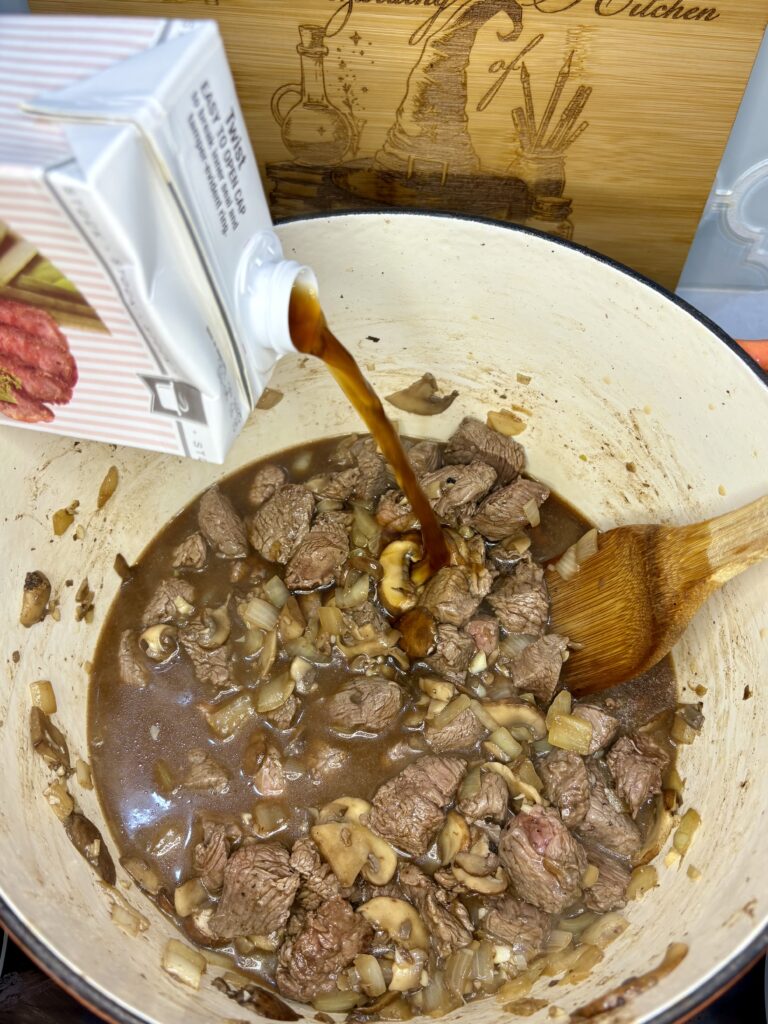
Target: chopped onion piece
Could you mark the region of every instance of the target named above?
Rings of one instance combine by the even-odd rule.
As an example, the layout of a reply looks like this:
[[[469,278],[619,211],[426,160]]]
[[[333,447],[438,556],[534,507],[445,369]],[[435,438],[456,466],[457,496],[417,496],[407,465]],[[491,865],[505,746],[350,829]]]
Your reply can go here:
[[[493,944],[486,940],[481,940],[474,952],[471,974],[473,979],[482,983],[490,981],[493,977],[494,973],[494,948]]]
[[[460,996],[464,993],[465,987],[469,979],[473,961],[473,952],[466,948],[458,949],[448,957],[445,967],[445,984],[449,991]]]
[[[628,921],[617,913],[606,913],[581,933],[581,944],[591,945],[603,950],[618,938],[628,927]]]
[[[579,564],[577,558],[576,545],[571,545],[554,565],[555,569],[562,579],[567,581],[575,577],[579,570]]]
[[[93,790],[93,783],[91,769],[89,764],[78,757],[75,764],[77,783],[84,789],[89,790]]]
[[[388,987],[390,992],[404,992],[419,988],[420,984],[422,965],[422,961],[418,958],[411,961],[403,959],[394,961],[392,965],[392,977]]]
[[[235,733],[255,712],[250,693],[240,693],[231,699],[205,712],[210,727],[215,734],[221,738],[225,738]]]
[[[597,553],[598,549],[598,532],[595,527],[585,533],[575,544],[577,561],[580,567],[586,559]]]
[[[477,674],[487,670],[487,654],[483,651],[478,651],[474,656],[469,666],[469,672],[472,674]]]
[[[264,584],[264,591],[270,603],[279,610],[284,606],[290,596],[290,592],[281,578],[277,576],[274,576]],[[268,629],[273,627],[264,627]]]
[[[549,729],[547,739],[551,745],[583,755],[588,755],[592,736],[592,724],[585,719],[571,714],[567,715],[555,715]]]
[[[344,620],[341,612],[336,606],[321,606],[318,611],[318,615],[321,627],[324,633],[328,636],[340,636],[344,630]]]
[[[447,704],[453,697],[456,691],[454,684],[437,678],[426,677],[419,680],[419,687],[423,693],[433,699],[443,701]]]
[[[582,876],[581,883],[584,889],[593,888],[599,877],[599,868],[593,864],[588,864],[588,865]]]
[[[269,632],[274,629],[278,620],[278,610],[272,603],[258,598],[252,598],[246,602],[242,602],[237,606],[238,613],[245,623],[250,629],[259,628]]]
[[[556,716],[561,715],[570,715],[572,706],[572,700],[570,692],[566,690],[561,690],[554,698],[547,712],[546,719],[546,725],[549,730],[552,725]]]
[[[156,895],[162,887],[162,880],[159,874],[142,860],[135,857],[129,857],[121,860],[121,864],[134,881],[143,889],[151,895]]]
[[[523,751],[523,747],[511,734],[507,728],[499,727],[494,729],[489,738],[490,741],[499,747],[508,755],[513,758],[520,756]]]
[[[338,609],[347,609],[358,608],[368,600],[369,594],[370,578],[367,574],[362,574],[349,585],[342,589],[337,588],[335,594],[336,605]]]
[[[559,952],[567,948],[572,944],[573,938],[572,933],[562,929],[553,929],[550,934],[545,947],[545,952],[549,954]]]
[[[207,900],[207,893],[200,879],[192,878],[174,890],[174,907],[178,916],[184,918],[189,916],[201,907]]]
[[[524,505],[522,510],[523,514],[532,527],[538,527],[540,524],[540,516],[539,505],[533,497]]]
[[[694,881],[700,880],[702,876],[702,873],[699,869],[692,865],[689,865],[687,869],[687,874],[690,879]]]
[[[579,957],[561,981],[561,984],[574,984],[586,979],[589,975],[595,966],[603,960],[604,955],[601,949],[594,945],[581,945],[577,948],[581,951]]]
[[[577,935],[581,933],[598,919],[598,914],[589,911],[585,911],[577,916],[570,918],[561,918],[558,922],[558,929]]]
[[[682,745],[688,745],[694,742],[697,736],[697,731],[690,725],[679,711],[674,715],[670,731],[671,739],[676,743]]]
[[[162,967],[168,974],[178,981],[194,989],[199,990],[202,976],[206,970],[207,964],[205,959],[201,954],[175,939],[170,939],[165,947],[162,959]]]
[[[51,682],[46,680],[41,680],[30,684],[30,693],[33,705],[39,708],[44,714],[49,715],[55,714],[57,710],[57,706],[55,694]]]
[[[484,708],[481,702],[467,698],[469,702],[467,706],[471,707],[472,712],[481,724],[487,729],[492,732],[498,730],[498,724],[491,714]]]
[[[693,809],[689,809],[682,818],[673,836],[673,847],[679,853],[681,857],[686,854],[690,846],[693,836],[701,824],[701,818],[697,811]]]
[[[510,659],[515,659],[535,640],[534,636],[524,634],[512,633],[505,637],[499,645],[499,652]]]
[[[641,865],[633,869],[626,893],[626,899],[631,900],[642,898],[649,891],[658,885],[658,875],[656,867],[652,865]]]
[[[263,647],[266,634],[263,629],[249,629],[242,639],[242,653],[245,658],[253,657],[260,653]]]
[[[471,706],[472,702],[470,697],[465,694],[460,694],[433,718],[433,723],[436,729],[442,729],[453,721],[458,715]]]
[[[261,714],[268,713],[282,707],[292,694],[296,684],[289,671],[267,681],[258,688],[256,695],[256,709]]]

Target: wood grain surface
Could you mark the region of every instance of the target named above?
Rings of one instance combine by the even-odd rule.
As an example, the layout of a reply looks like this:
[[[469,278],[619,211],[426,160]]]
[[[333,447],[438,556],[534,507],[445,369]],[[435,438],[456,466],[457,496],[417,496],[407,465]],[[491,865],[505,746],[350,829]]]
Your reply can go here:
[[[511,0],[114,0],[31,0],[32,11],[216,19],[220,26],[275,217],[332,209],[366,209],[398,205],[465,212],[528,224],[597,249],[672,288],[676,284],[729,133],[765,25],[767,0],[539,0],[522,4]]]

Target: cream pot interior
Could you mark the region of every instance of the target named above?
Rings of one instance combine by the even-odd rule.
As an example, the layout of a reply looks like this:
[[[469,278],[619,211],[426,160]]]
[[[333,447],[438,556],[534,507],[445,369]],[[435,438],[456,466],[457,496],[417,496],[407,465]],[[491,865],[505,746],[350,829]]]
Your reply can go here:
[[[597,257],[520,230],[451,218],[371,214],[294,222],[280,229],[287,252],[316,269],[328,318],[383,394],[391,393],[427,371],[461,395],[445,414],[430,419],[397,413],[402,432],[445,439],[463,416],[515,404],[528,410],[524,435],[530,470],[601,526],[641,521],[687,522],[729,510],[768,491],[768,386],[714,331],[662,293]],[[43,796],[49,773],[29,746],[29,683],[41,677],[53,681],[59,708],[56,718],[74,753],[86,757],[87,664],[119,580],[112,567],[116,552],[135,560],[160,525],[221,475],[287,445],[359,429],[323,365],[296,357],[282,361],[271,384],[285,396],[273,409],[255,412],[223,467],[8,429],[2,431],[3,682],[0,691],[0,916],[41,962],[99,1011],[119,1021],[200,1024],[252,1016],[209,985],[222,969],[209,967],[199,994],[178,985],[159,968],[162,948],[175,929],[118,871],[123,893],[151,922],[147,932],[128,938],[110,920],[109,903],[86,862],[76,853]],[[698,809],[703,821],[681,870],[659,866],[660,887],[626,909],[630,926],[585,983],[548,989],[546,977],[532,991],[569,1012],[618,983],[657,964],[671,940],[689,944],[690,954],[669,976],[608,1019],[615,1021],[675,1021],[745,967],[763,946],[768,908],[765,817],[768,806],[768,563],[733,581],[701,611],[675,653],[683,699],[696,700],[691,688],[705,685],[703,735],[681,753],[680,774],[686,780],[684,806]],[[24,573],[44,570],[61,600],[61,617],[22,630],[18,618]],[[52,537],[51,513],[78,498],[85,538]],[[451,1019],[490,1024],[508,1017],[494,998],[456,1010]],[[75,589],[86,575],[96,595],[94,622],[74,622]],[[99,484],[111,463],[120,469],[119,489],[102,511],[94,511]],[[95,793],[81,790],[73,780],[71,787],[84,813],[105,829]],[[701,870],[698,882],[687,876],[688,863]],[[550,1021],[546,1007],[528,1020]]]

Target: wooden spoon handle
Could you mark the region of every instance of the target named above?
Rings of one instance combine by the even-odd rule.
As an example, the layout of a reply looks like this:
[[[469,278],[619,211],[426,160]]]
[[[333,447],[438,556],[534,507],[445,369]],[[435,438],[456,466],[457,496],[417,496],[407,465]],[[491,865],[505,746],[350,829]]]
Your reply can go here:
[[[713,590],[720,586],[755,563],[768,557],[768,494],[743,507],[691,527],[684,528],[681,532],[690,534],[680,539],[686,544],[702,544],[702,578],[707,580]]]

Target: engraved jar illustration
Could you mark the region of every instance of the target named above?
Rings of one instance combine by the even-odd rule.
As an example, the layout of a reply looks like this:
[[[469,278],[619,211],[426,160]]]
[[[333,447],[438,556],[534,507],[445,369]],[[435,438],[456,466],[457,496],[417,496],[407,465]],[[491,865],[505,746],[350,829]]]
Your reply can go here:
[[[300,43],[296,49],[300,57],[301,82],[284,85],[273,94],[271,104],[273,116],[280,126],[283,142],[297,163],[308,166],[328,166],[340,162],[350,145],[352,137],[351,127],[346,117],[329,99],[325,85],[324,60],[328,53],[325,43],[325,31],[322,26],[303,25],[299,27]]]

